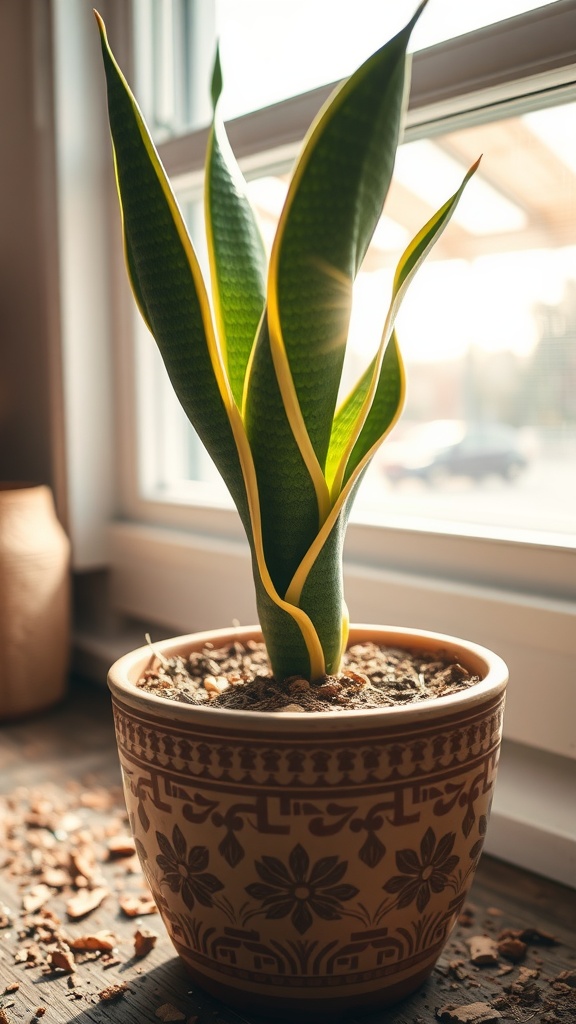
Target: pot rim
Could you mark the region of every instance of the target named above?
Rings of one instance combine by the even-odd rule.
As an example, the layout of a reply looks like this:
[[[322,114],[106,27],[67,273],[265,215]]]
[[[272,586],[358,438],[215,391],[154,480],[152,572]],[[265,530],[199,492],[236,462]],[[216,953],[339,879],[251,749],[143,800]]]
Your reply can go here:
[[[428,698],[417,703],[391,707],[305,713],[299,712],[279,712],[213,708],[170,701],[138,688],[132,680],[139,677],[152,657],[158,652],[167,655],[183,654],[195,644],[200,646],[209,641],[217,644],[263,638],[260,626],[231,627],[186,634],[132,650],[116,661],[109,670],[108,685],[114,697],[132,708],[175,722],[200,725],[280,732],[293,731],[313,732],[321,724],[323,729],[334,730],[367,724],[373,727],[378,717],[386,727],[402,726],[441,716],[456,715],[501,694],[508,682],[508,670],[504,660],[485,647],[448,635],[424,630],[382,625],[357,624],[350,627],[349,645],[373,639],[394,646],[427,649],[440,648],[458,656],[470,671],[481,676],[479,682],[457,693],[437,698]]]

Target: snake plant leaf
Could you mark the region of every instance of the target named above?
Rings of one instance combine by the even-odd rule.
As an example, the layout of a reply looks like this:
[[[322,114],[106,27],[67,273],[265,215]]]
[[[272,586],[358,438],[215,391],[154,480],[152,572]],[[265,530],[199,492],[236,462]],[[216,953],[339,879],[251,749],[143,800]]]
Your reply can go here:
[[[338,672],[348,633],[348,616],[344,601],[342,568],[343,548],[347,524],[354,500],[366,469],[366,465],[356,478],[347,495],[347,499],[340,504],[337,512],[333,512],[322,528],[290,584],[286,597],[313,618],[324,654],[327,674]]]
[[[275,586],[280,594],[284,594],[294,573],[317,533],[320,525],[315,487],[294,435],[283,404],[271,352],[267,321],[265,317],[261,325],[247,385],[245,408],[245,425],[256,471],[261,510],[264,551],[267,565]]]
[[[285,405],[293,386],[305,429],[293,421],[294,432],[310,467],[316,462],[321,474],[324,469],[338,393],[350,315],[352,285],[382,210],[391,179],[405,99],[406,48],[421,7],[406,27],[362,65],[329,100],[309,132],[294,171],[271,255],[268,291],[268,315],[275,362],[288,364],[279,378]]]
[[[108,107],[128,267],[136,298],[158,346],[177,396],[223,476],[237,505],[246,528],[250,530],[246,490],[236,442],[227,407],[227,390],[213,332],[209,302],[193,247],[172,191],[138,107],[108,45],[103,24],[99,22],[108,94]]]
[[[334,571],[341,554],[344,533],[359,484],[376,450],[399,416],[404,399],[405,385],[403,366],[393,327],[395,315],[405,292],[416,271],[450,219],[467,183],[478,167],[478,160],[467,172],[459,189],[425,225],[405,251],[395,273],[392,301],[383,334],[380,350],[335,417],[332,435],[332,449],[329,455],[328,469],[336,474],[332,484],[333,506],[331,512],[297,570],[286,593],[286,598],[305,610],[314,606],[321,593],[329,593],[337,587]],[[322,642],[324,632],[317,615],[313,615]],[[392,333],[387,343],[389,329]],[[339,455],[340,463],[335,472]]]
[[[245,182],[231,149],[223,122],[218,112],[218,101],[222,87],[222,76],[219,57],[217,52],[212,82],[214,115],[207,148],[205,184],[205,218],[211,276],[213,305],[221,349],[234,399],[239,409],[242,405],[246,371],[265,304],[267,263],[264,246],[256,219],[248,198]]]
[[[296,606],[282,605],[272,598],[260,579],[257,564],[254,569],[255,588],[258,617],[265,639],[267,651],[276,679],[284,679],[290,676],[299,675],[307,679],[319,678],[325,673],[326,657],[314,625],[314,634],[305,628],[305,621],[312,622],[307,614]]]
[[[258,604],[271,631],[291,637],[305,672],[322,672],[323,655],[314,626],[305,613],[285,602],[275,589],[264,560],[258,491],[254,466],[240,413],[228,385],[213,329],[208,299],[198,262],[175,199],[137,104],[108,46],[103,21],[98,17],[108,92],[108,108],[122,218],[127,265],[137,302],[157,343],[178,398],[226,482],[240,514],[251,547]],[[272,635],[271,649],[283,646]]]
[[[217,44],[210,89],[211,98],[213,111],[215,111],[223,89],[223,78],[221,65],[219,44]]]
[[[347,483],[355,469],[369,452],[372,456],[397,422],[403,407],[405,396],[405,376],[403,364],[395,332],[393,332],[385,351],[375,393],[365,422],[354,446],[347,464],[343,484]]]
[[[344,417],[340,421],[338,431],[332,433],[332,442],[341,453],[338,467],[334,473],[331,488],[333,502],[344,485],[369,450],[382,441],[391,426],[390,411],[387,400],[382,401],[386,388],[386,381],[381,380],[384,367],[384,358],[397,314],[408,287],[425,258],[448,224],[468,182],[480,163],[478,159],[466,173],[459,188],[422,228],[405,250],[398,264],[394,278],[391,302],[377,356],[373,366],[372,379],[356,418],[352,425],[346,446],[342,444]],[[347,406],[346,424],[350,423],[350,413],[357,400],[353,395]],[[329,453],[329,463],[333,472],[336,452]],[[392,416],[392,421],[396,420],[400,412],[400,404]],[[399,404],[403,389],[397,393]],[[373,405],[379,392],[378,402]],[[365,387],[364,377],[361,388]]]
[[[405,392],[405,379],[403,365],[395,331],[393,331],[385,351],[378,383],[366,422],[352,452],[347,468],[348,475],[360,459],[359,452],[371,448],[377,439],[382,441],[397,421],[403,407]],[[375,373],[376,356],[339,409],[334,420],[326,472],[328,483],[332,484],[338,465],[347,446],[368,394]]]
[[[194,249],[144,120],[107,44],[103,23],[99,19],[127,266],[137,304],[159,348],[179,400],[226,482],[241,516],[250,546],[259,615],[274,674],[279,679],[298,673],[313,679],[338,669],[348,630],[342,585],[342,551],[346,525],[360,482],[376,449],[397,418],[404,397],[404,375],[394,329],[395,316],[412,277],[450,217],[474,166],[458,191],[419,233],[399,261],[378,353],[334,417],[348,331],[352,285],[379,219],[390,183],[405,97],[408,40],[424,2],[406,28],[384,46],[338,89],[312,126],[295,169],[281,216],[266,280],[263,245],[247,192],[218,111],[223,79],[218,55],[211,84],[214,113],[207,152],[205,214],[213,297],[211,306]]]

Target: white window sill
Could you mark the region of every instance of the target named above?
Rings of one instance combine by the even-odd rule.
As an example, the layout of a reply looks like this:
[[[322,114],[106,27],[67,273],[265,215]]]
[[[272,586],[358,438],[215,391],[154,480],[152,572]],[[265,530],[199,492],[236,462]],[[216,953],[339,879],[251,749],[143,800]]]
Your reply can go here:
[[[495,794],[485,848],[488,853],[503,860],[576,888],[576,762],[518,744],[505,742],[502,749]]]

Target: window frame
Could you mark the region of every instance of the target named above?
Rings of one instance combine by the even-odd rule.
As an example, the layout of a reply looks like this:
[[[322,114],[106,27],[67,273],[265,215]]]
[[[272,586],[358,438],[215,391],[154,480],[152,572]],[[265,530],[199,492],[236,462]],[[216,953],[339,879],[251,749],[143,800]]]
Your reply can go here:
[[[473,635],[475,640],[497,650],[509,663],[512,674],[506,728],[509,740],[575,759],[576,749],[571,723],[576,709],[572,684],[573,640],[576,630],[576,547],[560,537],[539,533],[518,541],[509,531],[481,530],[422,521],[407,524],[391,521],[379,526],[357,521],[349,524],[345,556],[346,594],[354,619],[412,625],[458,635]],[[119,514],[107,527],[114,607],[127,615],[177,631],[191,631],[238,619],[245,623],[255,618],[249,555],[237,515],[232,508],[207,500],[198,487],[194,502],[143,499],[138,490],[137,404],[134,355],[134,304],[127,285],[116,214],[110,257],[118,393],[116,410]],[[504,112],[513,104],[545,104],[576,88],[576,1],[562,1],[419,52],[413,58],[412,89],[406,129],[407,139],[456,126],[464,116],[481,118],[488,103]],[[333,87],[328,85],[236,119],[227,125],[233,148],[245,170],[265,151],[266,163],[286,160]],[[170,177],[196,180],[203,163],[207,128],[162,143],[158,148]],[[131,49],[131,3],[126,0],[110,11],[109,34],[128,76],[133,69]],[[546,677],[547,712],[543,723],[539,687]]]

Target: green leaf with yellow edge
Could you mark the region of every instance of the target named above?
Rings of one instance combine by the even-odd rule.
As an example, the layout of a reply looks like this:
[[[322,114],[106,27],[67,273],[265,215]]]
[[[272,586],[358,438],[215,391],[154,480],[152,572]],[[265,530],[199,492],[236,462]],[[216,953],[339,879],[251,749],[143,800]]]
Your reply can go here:
[[[249,539],[259,615],[274,673],[280,678],[298,673],[312,678],[337,670],[348,627],[342,587],[342,547],[350,509],[369,461],[401,410],[405,381],[394,331],[395,315],[411,278],[451,214],[472,168],[458,193],[431,220],[404,253],[394,279],[393,297],[377,355],[334,417],[349,320],[352,284],[380,215],[390,181],[405,96],[406,46],[422,6],[406,28],[374,55],[336,93],[311,128],[295,170],[272,253],[265,307],[262,243],[243,183],[216,108],[207,152],[206,221],[217,331],[194,250],[173,194],[139,110],[108,47],[100,20],[114,152],[123,220],[126,260],[136,300],[160,349],[178,397],[231,490]],[[211,86],[215,109],[223,83],[217,59]]]
[[[261,510],[263,539],[266,562],[275,586],[280,594],[284,594],[297,567],[316,536],[320,525],[314,484],[295,438],[283,405],[271,353],[267,322],[265,317],[261,325],[247,385],[245,405],[245,424],[256,471]]]
[[[136,103],[108,46],[103,23],[99,21],[108,92],[108,106],[128,268],[137,301],[156,341],[179,400],[226,481],[241,516],[252,551],[254,576],[259,602],[269,622],[295,636],[307,666],[324,663],[314,627],[301,610],[290,608],[275,591],[269,576],[262,551],[259,502],[254,467],[241,418],[228,385],[213,332],[209,303],[199,267],[188,233],[148,131]]]
[[[393,331],[385,353],[377,389],[364,427],[357,444],[364,441],[368,434],[378,434],[383,439],[395,423],[402,409],[404,397],[404,375],[396,335]],[[376,356],[349,395],[339,408],[334,420],[326,472],[328,484],[331,485],[340,461],[367,397],[375,371]]]
[[[365,422],[347,463],[344,484],[348,482],[354,470],[368,452],[374,453],[377,446],[379,446],[396,423],[402,410],[405,396],[405,377],[402,360],[395,333],[393,332],[385,351],[376,390]]]
[[[407,26],[360,67],[329,101],[310,130],[293,175],[272,251],[268,292],[268,311],[272,346],[276,359],[287,363],[287,372],[278,375],[284,401],[291,386],[294,390],[306,431],[293,424],[299,445],[310,447],[320,469],[324,470],[339,387],[350,316],[352,285],[380,216],[391,179],[405,98],[406,48],[420,9]]]
[[[335,449],[329,453],[329,462],[333,475],[331,479],[331,494],[333,503],[365,454],[378,442],[382,440],[390,425],[388,402],[383,400],[385,383],[381,379],[388,344],[397,314],[408,287],[423,261],[448,224],[458,204],[467,183],[479,165],[479,159],[467,172],[459,188],[425,225],[405,250],[398,264],[394,278],[391,302],[377,356],[372,365],[372,379],[367,390],[364,377],[358,389],[358,395],[353,394],[347,403],[348,409],[337,431],[333,430],[331,442]],[[360,392],[365,396],[354,421],[351,413],[357,406]],[[343,444],[344,434],[344,420],[350,429],[347,442]],[[373,410],[373,405],[379,395],[377,405]],[[336,466],[338,452],[339,460]]]
[[[275,677],[280,680],[296,674],[308,679],[320,677],[325,671],[325,656],[319,639],[317,639],[316,659],[307,646],[302,632],[295,617],[271,599],[266,589],[262,584],[256,567],[254,573],[258,618],[265,639],[267,651],[272,665]]]
[[[283,601],[273,586],[263,555],[259,500],[254,465],[241,417],[231,392],[214,335],[208,299],[196,256],[179,210],[148,131],[133,96],[108,46],[104,26],[98,17],[108,90],[109,116],[122,217],[127,266],[138,305],[158,345],[177,396],[225,480],[237,505],[251,548],[258,603],[272,633],[290,635],[306,672],[317,671],[324,662],[316,631],[305,613]]]
[[[344,600],[342,568],[343,548],[348,520],[364,472],[359,475],[337,514],[332,513],[320,532],[304,562],[304,572],[297,573],[286,595],[305,612],[313,618],[325,656],[327,673],[337,673],[340,667],[340,661],[347,635],[347,612]]]
[[[109,49],[104,31],[100,24],[103,57],[108,90],[108,106],[128,267],[136,298],[159,349],[178,398],[227,483],[246,526],[250,529],[245,486],[237,448],[226,406],[226,385],[217,379],[218,361],[208,300],[195,254],[179,209],[138,107]]]
[[[269,299],[273,305],[277,281],[282,338],[274,334],[274,312],[268,307],[268,321],[262,325],[246,389],[244,411],[246,427],[256,467],[261,504],[266,561],[277,589],[283,593],[330,510],[327,484],[308,435],[310,426],[293,373],[295,365],[289,350],[283,356],[284,328],[298,341],[306,359],[299,368],[306,374],[308,366],[313,370],[305,386],[316,388],[315,403],[329,438],[348,324],[351,281],[365,252],[390,182],[404,92],[405,52],[412,24],[378,53],[344,86],[330,110],[322,114],[305,147],[281,219],[272,257],[269,281]],[[294,271],[294,317],[286,323],[280,299],[287,296],[286,282]],[[332,337],[333,370],[333,397],[325,398],[331,390],[330,373],[325,374],[326,338]],[[347,272],[325,265],[338,243]],[[378,108],[370,132],[366,129],[365,106],[370,101]],[[316,265],[311,268],[306,247],[314,246]],[[330,184],[327,195],[318,186],[324,179]],[[309,214],[313,222],[304,233],[301,229]],[[338,345],[334,343],[334,314],[337,318]],[[371,173],[370,166],[380,161],[378,174]],[[318,258],[326,258],[317,278]],[[274,251],[280,255],[276,273]],[[312,510],[315,490],[318,509]],[[369,195],[371,204],[359,201]],[[346,237],[353,224],[353,238]]]
[[[247,194],[245,182],[231,149],[224,125],[218,112],[218,101],[222,85],[219,55],[217,54],[212,83],[214,116],[208,142],[205,179],[205,216],[215,318],[221,349],[234,399],[240,409],[242,405],[246,371],[265,303],[266,289],[266,256],[259,228]]]

